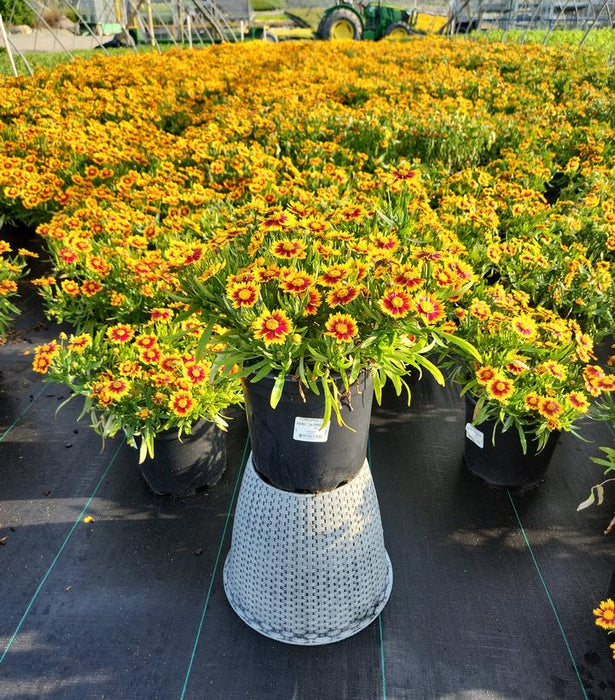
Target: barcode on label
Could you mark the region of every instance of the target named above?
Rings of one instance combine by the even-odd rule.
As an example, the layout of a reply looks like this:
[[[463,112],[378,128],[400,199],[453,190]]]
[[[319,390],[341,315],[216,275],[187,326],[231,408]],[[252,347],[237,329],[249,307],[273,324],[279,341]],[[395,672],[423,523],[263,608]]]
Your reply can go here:
[[[470,423],[466,423],[465,429],[466,437],[479,447],[482,449],[484,446],[484,434],[474,426]]]
[[[330,422],[322,428],[322,418],[295,417],[293,439],[298,441],[313,442],[326,442],[328,438]]]

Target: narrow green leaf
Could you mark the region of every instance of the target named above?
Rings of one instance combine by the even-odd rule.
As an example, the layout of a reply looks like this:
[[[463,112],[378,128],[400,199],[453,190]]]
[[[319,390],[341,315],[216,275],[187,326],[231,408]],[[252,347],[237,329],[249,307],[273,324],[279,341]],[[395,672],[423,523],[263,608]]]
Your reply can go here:
[[[283,391],[285,383],[285,378],[286,374],[284,372],[280,372],[275,379],[274,386],[271,393],[270,400],[270,404],[271,408],[275,409],[280,401]]]

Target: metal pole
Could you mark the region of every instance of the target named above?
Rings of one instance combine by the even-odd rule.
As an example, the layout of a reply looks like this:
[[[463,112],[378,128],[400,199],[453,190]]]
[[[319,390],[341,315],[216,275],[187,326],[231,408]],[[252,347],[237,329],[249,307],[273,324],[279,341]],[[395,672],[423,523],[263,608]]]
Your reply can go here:
[[[18,72],[15,63],[11,47],[6,30],[3,19],[0,13],[0,34],[2,37],[12,70],[15,77],[18,77]]]
[[[194,48],[193,47],[192,38],[192,19],[190,14],[188,13],[186,18],[187,24],[188,44],[190,49]]]
[[[146,0],[147,14],[148,24],[148,28],[150,35],[150,45],[155,46],[154,28],[152,10],[151,4],[151,0]]]

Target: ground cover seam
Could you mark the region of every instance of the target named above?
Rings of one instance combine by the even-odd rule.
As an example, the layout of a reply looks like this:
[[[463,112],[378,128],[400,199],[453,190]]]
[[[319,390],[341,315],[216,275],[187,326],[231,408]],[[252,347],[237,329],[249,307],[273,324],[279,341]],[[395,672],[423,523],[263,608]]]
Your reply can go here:
[[[385,653],[382,618],[382,613],[380,613],[378,617],[379,633],[379,642],[380,660],[382,683],[382,692],[383,700],[387,700],[386,683],[386,674]],[[367,454],[368,458],[368,464],[371,472],[372,462],[371,441],[371,437],[368,436]]]
[[[582,680],[572,652],[570,644],[547,584],[542,573],[517,509],[510,490],[506,489],[510,501],[524,540],[529,551],[534,565],[554,615],[576,675],[580,685],[585,700],[588,700],[588,696]]]
[[[0,443],[4,440],[11,431],[19,422],[25,415],[29,411],[32,406],[43,393],[47,387],[42,386],[38,392],[34,395],[31,401],[28,405],[17,417],[13,422],[5,431],[0,437]]]
[[[200,637],[214,584],[230,520],[231,514],[237,493],[241,477],[245,468],[246,458],[249,442],[249,438],[246,438],[244,448],[234,486],[218,548],[217,555],[211,575],[209,584],[200,620],[197,630],[189,663],[184,682],[180,698],[184,698],[187,688]]]
[[[90,496],[86,502],[47,570],[30,600],[23,615],[0,657],[0,665],[4,661],[5,657],[16,638],[32,607],[45,583],[54,568],[69,540],[78,525],[81,521],[95,495],[109,472],[121,450],[124,445],[123,439],[112,457]]]

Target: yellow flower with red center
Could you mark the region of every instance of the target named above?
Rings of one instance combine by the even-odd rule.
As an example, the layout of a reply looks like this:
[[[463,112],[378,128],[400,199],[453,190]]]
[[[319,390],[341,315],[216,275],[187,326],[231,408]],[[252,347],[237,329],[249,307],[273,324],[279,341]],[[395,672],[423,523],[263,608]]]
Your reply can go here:
[[[593,382],[593,386],[601,392],[611,392],[615,390],[615,375],[606,375],[601,377],[596,378]]]
[[[561,364],[552,360],[548,360],[538,365],[537,370],[539,374],[548,374],[553,377],[557,379],[562,381],[566,379],[567,373],[566,368]]]
[[[313,315],[317,313],[322,301],[322,296],[319,290],[315,289],[309,289],[307,293],[307,299],[306,304],[304,308],[304,315]]]
[[[103,285],[97,281],[93,280],[87,280],[82,283],[81,287],[81,291],[83,295],[90,297],[95,295],[103,289]]]
[[[142,362],[146,364],[156,364],[160,361],[162,357],[162,353],[158,348],[154,346],[154,347],[143,348],[140,350],[139,357]]]
[[[187,416],[193,408],[195,403],[194,400],[188,392],[182,391],[171,394],[168,405],[172,412],[179,417]]]
[[[342,313],[337,313],[329,316],[325,324],[326,332],[325,334],[335,339],[337,343],[350,342],[358,333],[358,327],[356,322],[353,317],[348,314]]]
[[[442,302],[431,295],[427,294],[420,294],[415,297],[414,302],[415,310],[423,320],[425,323],[430,324],[435,323],[444,317],[444,308]]]
[[[349,264],[342,263],[344,264],[335,264],[330,266],[325,269],[318,279],[319,282],[323,285],[333,287],[346,280],[350,272],[350,268]]]
[[[507,359],[508,361],[505,366],[506,371],[512,374],[517,376],[522,374],[529,369],[526,359],[524,357],[513,354],[512,355],[508,355]]]
[[[477,382],[482,385],[486,385],[493,380],[499,375],[494,367],[488,366],[482,366],[475,370],[475,374]]]
[[[412,308],[412,304],[410,296],[400,286],[387,291],[378,303],[380,308],[383,313],[394,318],[402,318],[406,316]]]
[[[75,336],[71,336],[71,337],[68,343],[68,349],[80,355],[92,342],[92,338],[89,334],[85,333],[80,335]]]
[[[597,617],[594,621],[596,625],[608,630],[615,630],[615,602],[610,598],[605,601],[601,601],[598,608],[594,609],[593,614]]]
[[[126,296],[122,293],[116,291],[112,291],[110,297],[110,302],[111,306],[117,307],[122,306],[125,300],[126,300]]]
[[[102,277],[108,276],[110,270],[110,266],[106,261],[99,257],[93,256],[87,262],[88,266]]]
[[[425,279],[421,275],[419,269],[415,266],[404,264],[399,267],[395,272],[395,276],[393,280],[395,284],[403,287],[408,290],[416,289],[420,287],[425,283]]]
[[[58,256],[62,261],[64,263],[69,265],[74,263],[78,260],[79,256],[78,256],[77,252],[70,248],[63,248],[58,252]]]
[[[488,319],[491,314],[491,310],[488,304],[481,300],[477,299],[473,299],[469,307],[469,313],[473,316],[479,319],[484,321]]]
[[[285,238],[277,241],[271,246],[271,253],[276,257],[284,259],[304,259],[307,254],[307,245],[302,241],[298,239],[293,239]]]
[[[538,406],[538,412],[547,419],[556,418],[564,411],[563,406],[556,399],[549,397],[541,397]]]
[[[82,292],[79,284],[73,280],[64,280],[61,284],[62,290],[68,295],[74,297],[78,296]]]
[[[46,374],[52,362],[52,357],[46,354],[36,355],[33,361],[32,366],[33,370],[38,373]]]
[[[533,318],[527,314],[522,314],[512,319],[512,327],[515,332],[525,340],[530,341],[536,338],[537,334],[537,325]]]
[[[585,396],[580,392],[570,392],[566,397],[566,402],[574,409],[579,412],[584,413],[589,409],[589,402]]]
[[[386,253],[388,257],[391,255],[399,248],[400,244],[399,238],[394,234],[390,234],[386,235],[377,233],[371,236],[370,237],[372,243],[372,247],[377,251],[381,253]]]
[[[540,396],[535,392],[530,392],[526,394],[524,400],[524,404],[527,409],[532,410],[538,411],[540,402]]]
[[[266,311],[260,314],[258,318],[253,322],[252,327],[256,339],[262,339],[266,346],[284,343],[288,335],[293,332],[293,327],[291,321],[283,310],[278,309],[270,312]]]
[[[155,308],[151,310],[150,315],[151,320],[156,321],[165,321],[171,319],[173,315],[173,311],[171,309],[163,308]]]
[[[140,348],[149,348],[156,347],[158,343],[158,338],[153,335],[139,335],[135,341],[135,345]]]
[[[360,291],[359,287],[354,285],[338,284],[327,294],[326,301],[332,307],[347,304],[356,299]]]
[[[486,386],[487,395],[503,403],[505,403],[509,397],[514,393],[514,385],[512,381],[506,378],[499,376],[489,382]]]
[[[0,295],[3,296],[17,292],[18,286],[17,288],[17,283],[13,280],[0,280]]]
[[[231,300],[233,308],[237,309],[243,307],[248,308],[254,306],[257,302],[260,291],[260,286],[252,282],[238,282],[231,287],[227,293],[227,297]]]
[[[141,372],[141,368],[138,362],[134,361],[122,361],[118,366],[118,371],[120,375],[125,376],[132,378],[139,376]]]
[[[122,398],[130,391],[131,384],[123,378],[117,378],[105,383],[103,391],[115,400]]]
[[[281,272],[280,279],[280,287],[283,291],[291,293],[301,294],[308,290],[313,285],[315,281],[313,276],[305,272],[288,269]]]
[[[194,384],[198,384],[203,382],[207,380],[208,376],[208,370],[203,364],[199,363],[188,363],[185,367],[186,374],[189,380]]]
[[[126,324],[117,324],[106,330],[106,337],[113,343],[126,343],[132,340],[135,332],[133,326]]]

